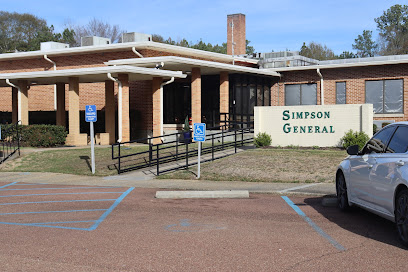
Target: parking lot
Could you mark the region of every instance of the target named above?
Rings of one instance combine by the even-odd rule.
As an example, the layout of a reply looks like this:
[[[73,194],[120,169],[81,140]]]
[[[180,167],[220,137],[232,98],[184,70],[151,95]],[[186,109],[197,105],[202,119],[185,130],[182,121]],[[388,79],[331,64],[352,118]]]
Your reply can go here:
[[[394,271],[407,269],[406,250],[399,245],[393,223],[359,209],[346,214],[340,212],[334,207],[322,207],[321,202],[322,198],[313,196],[282,196],[275,194],[251,194],[249,199],[186,199],[178,200],[154,199],[157,189],[102,186],[84,186],[26,183],[12,181],[0,184],[0,229],[2,246],[0,252],[2,271],[28,270],[55,271],[268,271]]]

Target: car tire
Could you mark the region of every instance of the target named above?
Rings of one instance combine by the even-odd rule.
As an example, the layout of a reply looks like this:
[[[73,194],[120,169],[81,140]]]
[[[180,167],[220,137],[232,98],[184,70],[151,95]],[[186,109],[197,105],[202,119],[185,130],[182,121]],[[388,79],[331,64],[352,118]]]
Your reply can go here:
[[[350,208],[348,200],[347,187],[345,179],[343,173],[339,173],[336,178],[336,191],[338,206],[340,210],[345,211],[349,210]]]
[[[408,247],[408,190],[402,190],[402,191],[398,193],[397,198],[395,204],[395,220],[397,231],[398,236],[400,241],[401,241],[404,246]]]

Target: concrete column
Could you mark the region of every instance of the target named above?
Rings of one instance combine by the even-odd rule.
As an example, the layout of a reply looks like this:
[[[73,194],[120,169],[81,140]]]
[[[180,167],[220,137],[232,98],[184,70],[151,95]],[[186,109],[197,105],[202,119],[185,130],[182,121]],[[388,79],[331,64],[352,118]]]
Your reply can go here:
[[[160,87],[163,81],[164,80],[160,77],[154,77],[152,81],[152,85],[153,105],[153,137],[156,137],[161,135],[161,104],[161,89]],[[153,140],[154,145],[155,144],[160,143],[160,139],[158,138]]]
[[[18,92],[17,88],[12,87],[12,123],[14,123],[18,122]]]
[[[122,85],[122,142],[125,142],[130,141],[130,122],[129,101],[129,79],[128,74],[119,74],[118,77],[119,81],[121,81]]]
[[[80,146],[87,145],[87,134],[80,134],[80,130],[79,97],[79,79],[75,77],[69,77],[69,110],[68,114],[69,118],[69,133],[65,142],[69,145],[76,145]]]
[[[220,113],[229,113],[229,76],[228,72],[221,72],[220,75]],[[220,117],[220,125],[225,125],[226,118],[228,118],[228,116],[222,115]]]
[[[201,121],[201,73],[200,68],[192,68],[192,72],[191,93],[191,105],[192,123],[200,123]]]
[[[111,80],[106,80],[105,83],[105,131],[108,135],[108,143],[112,145],[115,141],[115,105],[114,86],[114,82]]]
[[[28,84],[26,80],[20,80],[19,79],[18,84],[21,90],[21,124],[23,125],[27,125],[29,124],[29,120],[28,101]]]
[[[56,125],[66,127],[65,102],[65,83],[57,83],[56,86],[57,102],[56,121]]]

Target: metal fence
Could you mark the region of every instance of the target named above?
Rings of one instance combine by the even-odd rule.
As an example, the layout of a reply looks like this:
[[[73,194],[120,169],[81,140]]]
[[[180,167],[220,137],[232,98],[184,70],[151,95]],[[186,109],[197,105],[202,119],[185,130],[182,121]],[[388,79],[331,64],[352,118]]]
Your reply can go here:
[[[19,130],[18,123],[10,125],[0,125],[1,136],[0,143],[0,164],[4,163],[5,161],[17,152],[20,157],[20,134]]]
[[[116,143],[112,145],[112,159],[117,161],[116,167],[119,174],[130,171],[150,167],[155,167],[154,171],[156,175],[182,168],[187,168],[198,163],[195,158],[198,156],[198,143],[193,142],[189,139],[184,138],[182,133],[174,133],[155,137],[120,143]],[[209,161],[221,158],[237,152],[237,148],[253,142],[253,123],[231,122],[227,124],[207,129],[206,141],[204,142],[200,154],[208,156],[203,156],[201,162]],[[126,152],[126,146],[138,143],[147,143],[147,147],[144,151],[132,153]],[[164,138],[172,140],[163,141]],[[228,152],[219,152],[228,150]],[[161,143],[153,143],[159,141]]]

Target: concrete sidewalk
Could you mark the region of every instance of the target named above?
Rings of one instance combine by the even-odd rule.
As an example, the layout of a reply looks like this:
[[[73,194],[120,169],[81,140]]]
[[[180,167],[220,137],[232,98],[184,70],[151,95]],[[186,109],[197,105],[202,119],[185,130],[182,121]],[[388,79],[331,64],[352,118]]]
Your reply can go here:
[[[335,194],[335,185],[332,183],[278,183],[256,182],[228,181],[185,180],[173,180],[155,179],[151,173],[138,171],[124,174],[106,177],[80,176],[76,175],[53,173],[27,172],[0,172],[0,182],[13,182],[36,183],[58,184],[65,185],[87,185],[110,186],[118,186],[142,188],[172,189],[187,190],[247,190],[252,193],[306,194],[317,195],[331,195]]]

